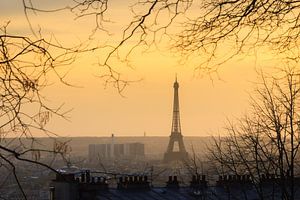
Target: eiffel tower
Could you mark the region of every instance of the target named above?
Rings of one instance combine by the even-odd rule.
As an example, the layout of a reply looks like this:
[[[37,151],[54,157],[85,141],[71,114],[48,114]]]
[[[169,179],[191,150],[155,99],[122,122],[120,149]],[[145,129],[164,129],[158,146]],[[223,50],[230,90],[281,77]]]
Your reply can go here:
[[[181,133],[180,117],[179,110],[179,100],[178,91],[179,85],[177,81],[177,76],[176,78],[173,86],[174,90],[174,96],[173,109],[173,113],[172,128],[169,142],[166,153],[164,155],[164,162],[170,162],[178,160],[182,160],[187,159],[188,155],[183,142],[183,137]],[[178,143],[178,150],[174,150],[175,143]]]

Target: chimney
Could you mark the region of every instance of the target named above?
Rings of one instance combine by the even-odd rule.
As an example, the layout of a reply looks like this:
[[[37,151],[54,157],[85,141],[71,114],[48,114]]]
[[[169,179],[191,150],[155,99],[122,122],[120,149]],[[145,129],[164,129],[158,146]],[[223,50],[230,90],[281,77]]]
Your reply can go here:
[[[137,183],[138,181],[138,176],[134,176],[134,182]]]
[[[178,183],[177,176],[174,176],[173,178],[173,182],[176,183]]]
[[[133,183],[133,177],[131,175],[129,178],[129,183]]]
[[[90,181],[91,175],[90,174],[90,170],[86,170],[85,172],[86,176],[86,182],[89,183]]]
[[[122,183],[123,183],[123,177],[119,177],[119,182]]]
[[[48,195],[50,195],[49,199],[52,200],[56,199],[55,198],[55,187],[52,186],[48,189],[50,190],[50,194]]]
[[[85,173],[81,173],[81,182],[84,183],[85,181]]]
[[[204,175],[202,175],[202,181],[206,181],[206,176]]]
[[[196,176],[194,174],[192,177],[192,183],[196,183],[197,181]]]
[[[238,182],[242,182],[242,175],[237,175],[237,178]]]
[[[174,189],[178,189],[179,187],[179,183],[177,179],[177,176],[172,176],[174,177],[170,176],[169,177],[167,184],[167,188]]]
[[[138,178],[138,182],[141,183],[143,183],[143,176],[139,176]]]
[[[223,180],[223,176],[219,175],[219,181],[222,181]]]

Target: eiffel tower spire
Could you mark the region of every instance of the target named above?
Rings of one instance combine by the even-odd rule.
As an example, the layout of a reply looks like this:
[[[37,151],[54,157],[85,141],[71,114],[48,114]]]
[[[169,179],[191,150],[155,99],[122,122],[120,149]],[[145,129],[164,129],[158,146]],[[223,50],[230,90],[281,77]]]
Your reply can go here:
[[[176,160],[182,160],[186,158],[187,158],[188,154],[185,149],[185,147],[183,141],[183,137],[181,133],[180,115],[179,108],[179,94],[178,92],[179,88],[179,84],[177,80],[177,74],[173,86],[174,90],[173,109],[173,113],[172,126],[170,138],[167,150],[164,156],[164,162],[168,162]],[[178,142],[179,151],[174,151],[174,144]]]
[[[176,77],[173,87],[174,89],[174,94],[173,109],[173,113],[172,128],[171,132],[174,132],[181,133],[180,117],[179,108],[179,98],[178,93],[179,85],[177,81],[177,74]]]

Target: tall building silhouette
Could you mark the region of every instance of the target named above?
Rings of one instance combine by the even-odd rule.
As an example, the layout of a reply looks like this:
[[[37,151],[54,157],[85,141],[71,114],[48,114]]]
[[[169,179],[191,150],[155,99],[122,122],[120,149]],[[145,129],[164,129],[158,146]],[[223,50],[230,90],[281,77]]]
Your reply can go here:
[[[173,113],[172,126],[170,138],[166,153],[164,155],[164,162],[169,162],[173,161],[186,159],[188,156],[188,154],[185,148],[183,141],[183,137],[181,133],[180,115],[179,108],[179,97],[178,93],[179,85],[177,81],[177,76],[173,85],[174,91]],[[174,149],[176,143],[178,148]]]

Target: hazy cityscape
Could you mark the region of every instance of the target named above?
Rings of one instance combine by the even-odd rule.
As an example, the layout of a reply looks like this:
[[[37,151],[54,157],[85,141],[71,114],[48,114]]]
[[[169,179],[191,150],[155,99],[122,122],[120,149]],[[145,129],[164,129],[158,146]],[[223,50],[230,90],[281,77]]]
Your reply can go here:
[[[6,199],[17,199],[22,198],[23,194],[14,191],[23,184],[27,185],[20,191],[26,193],[26,197],[33,199],[67,200],[78,199],[89,199],[104,198],[100,191],[111,191],[109,189],[129,190],[149,190],[152,186],[164,188],[179,189],[179,181],[182,186],[188,186],[193,176],[193,185],[196,199],[205,196],[199,187],[203,189],[208,186],[208,177],[211,176],[211,181],[216,181],[217,171],[213,172],[209,169],[210,165],[208,161],[209,148],[214,140],[208,137],[187,137],[183,140],[181,129],[179,102],[179,84],[176,77],[173,87],[174,93],[172,124],[170,137],[148,137],[145,132],[142,137],[118,137],[113,134],[109,137],[45,138],[21,138],[17,140],[14,138],[5,138],[3,142],[9,144],[7,148],[16,154],[17,161],[22,155],[21,163],[17,162],[15,166],[20,168],[17,173],[21,178],[16,179],[16,182],[12,182],[6,181],[6,185],[0,189],[6,195],[1,196]],[[4,168],[2,179],[12,180],[15,174],[8,174]],[[137,199],[151,198],[152,194],[142,195]],[[31,154],[27,155],[26,154],[28,148]],[[26,165],[23,165],[22,161],[27,161]],[[106,195],[114,195],[110,192]],[[129,193],[129,198],[133,198]],[[115,197],[119,199],[122,197]]]
[[[113,0],[1,0],[0,5],[0,200],[300,200],[300,47],[300,0],[270,0],[266,1],[248,0]]]
[[[41,153],[40,157],[40,161],[48,164],[55,169],[63,169],[68,170],[68,161],[70,165],[69,168],[86,169],[102,172],[102,176],[111,176],[104,173],[105,172],[113,173],[122,175],[123,174],[133,175],[144,174],[150,175],[152,172],[156,178],[152,182],[157,186],[164,186],[170,175],[175,175],[180,173],[178,170],[185,165],[183,165],[172,168],[166,167],[167,165],[163,164],[162,159],[169,141],[169,137],[149,137],[145,136],[139,137],[119,137],[115,136],[115,144],[144,144],[144,152],[139,152],[138,155],[134,154],[126,156],[110,157],[110,155],[106,156],[96,155],[89,155],[89,144],[110,144],[112,139],[111,137],[86,137],[64,138],[55,138],[59,141],[68,141],[68,148],[70,148],[70,152],[64,160],[58,155],[55,156],[51,153]],[[56,175],[50,170],[36,165],[20,163],[18,167],[21,178],[21,182],[28,183],[32,185],[24,184],[26,185],[25,189],[29,195],[33,195],[28,199],[49,199],[49,183]],[[186,137],[184,138],[186,145],[187,151],[191,153],[194,151],[197,155],[200,170],[200,163],[202,163],[202,169],[206,159],[204,150],[211,141],[211,138],[207,137]],[[5,187],[1,188],[1,191],[5,191],[7,196],[3,196],[3,198],[14,199],[19,199],[23,195],[20,193],[16,193],[16,183],[12,180],[11,183],[6,183]],[[55,142],[53,139],[43,138],[37,138],[37,142],[35,148],[39,148],[52,149]],[[185,183],[182,184],[188,185],[190,180],[190,172],[187,172],[185,179]],[[30,145],[31,141],[24,141],[25,146]],[[4,172],[2,175],[1,179],[7,178]],[[89,156],[95,156],[95,159],[90,160]],[[27,157],[32,158],[33,154]],[[116,183],[114,179],[113,181],[114,185]]]

